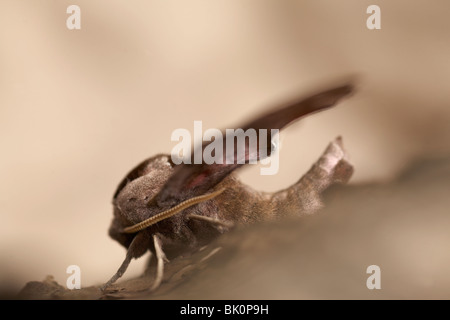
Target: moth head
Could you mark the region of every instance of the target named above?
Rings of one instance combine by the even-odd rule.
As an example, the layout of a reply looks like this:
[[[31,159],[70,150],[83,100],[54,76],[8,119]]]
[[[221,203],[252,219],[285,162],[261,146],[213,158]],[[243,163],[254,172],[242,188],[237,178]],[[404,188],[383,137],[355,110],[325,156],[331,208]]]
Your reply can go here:
[[[132,234],[123,233],[123,229],[128,226],[133,225],[149,217],[152,213],[152,209],[155,210],[149,203],[161,189],[173,172],[174,165],[168,155],[160,154],[146,160],[138,165],[126,175],[117,188],[113,198],[113,220],[109,229],[109,235],[124,246],[128,247],[133,238]]]

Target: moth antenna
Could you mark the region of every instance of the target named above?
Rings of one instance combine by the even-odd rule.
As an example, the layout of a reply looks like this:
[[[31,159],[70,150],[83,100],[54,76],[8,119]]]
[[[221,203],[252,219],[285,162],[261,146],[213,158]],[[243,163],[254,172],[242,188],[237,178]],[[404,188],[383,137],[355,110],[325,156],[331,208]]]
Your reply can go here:
[[[196,220],[208,222],[217,227],[224,227],[229,229],[233,227],[234,227],[234,223],[226,221],[223,221],[216,219],[208,217],[195,214],[189,214],[186,218]]]
[[[169,262],[165,255],[165,254],[162,249],[161,242],[161,241],[157,235],[153,235],[153,238],[155,250],[157,261],[157,267],[155,280],[151,288],[149,289],[152,291],[157,289],[160,285],[163,279],[164,271],[164,261]]]
[[[197,196],[182,202],[174,207],[168,210],[164,211],[136,224],[132,226],[127,227],[122,231],[125,233],[134,233],[144,229],[160,221],[167,219],[189,207],[202,202],[206,201],[215,197],[222,193],[226,189],[221,189],[214,192],[208,194]]]

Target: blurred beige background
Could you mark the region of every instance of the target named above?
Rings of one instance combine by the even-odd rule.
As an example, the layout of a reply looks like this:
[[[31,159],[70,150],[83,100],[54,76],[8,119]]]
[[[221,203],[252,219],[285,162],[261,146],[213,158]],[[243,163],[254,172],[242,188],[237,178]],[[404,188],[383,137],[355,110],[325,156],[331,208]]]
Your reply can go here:
[[[18,289],[30,280],[40,280],[51,273],[59,283],[66,284],[66,266],[73,264],[81,266],[83,286],[104,282],[114,273],[124,257],[124,249],[106,235],[112,214],[111,198],[116,186],[129,169],[147,157],[160,152],[169,152],[174,145],[169,138],[175,128],[193,129],[193,120],[203,120],[203,129],[230,127],[285,98],[305,94],[337,79],[356,74],[360,79],[358,93],[335,109],[316,115],[290,127],[283,133],[279,175],[260,177],[258,167],[248,168],[240,174],[244,181],[260,189],[270,191],[288,186],[301,176],[335,136],[342,135],[356,169],[352,183],[389,181],[414,158],[450,154],[450,118],[450,41],[449,2],[445,0],[385,1],[346,0],[270,1],[266,0],[188,1],[59,1],[3,0],[0,6],[0,172],[3,182],[0,186],[0,238],[0,287]],[[382,12],[382,30],[371,31],[366,28],[366,8],[372,4],[380,5]],[[71,3],[81,6],[82,29],[71,31],[66,28],[66,9]],[[125,278],[141,273],[144,263],[133,263]]]

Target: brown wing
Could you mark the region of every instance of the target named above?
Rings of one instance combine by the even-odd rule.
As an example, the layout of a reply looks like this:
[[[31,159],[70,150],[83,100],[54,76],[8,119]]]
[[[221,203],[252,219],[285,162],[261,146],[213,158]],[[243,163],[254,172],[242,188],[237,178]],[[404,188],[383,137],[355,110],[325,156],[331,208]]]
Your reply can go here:
[[[280,130],[292,122],[306,115],[329,108],[336,104],[340,99],[350,94],[353,90],[352,84],[346,84],[308,97],[285,105],[270,112],[240,127],[245,131],[248,129],[255,129],[257,134],[260,129],[267,129],[267,133],[266,150],[259,150],[259,142],[256,148],[250,148],[247,140],[245,146],[245,163],[248,163],[250,159],[261,159],[271,155],[271,129],[276,129]],[[165,207],[172,206],[191,197],[197,196],[206,192],[215,186],[234,170],[243,165],[236,163],[238,159],[238,150],[235,143],[234,158],[235,162],[231,164],[209,164],[203,163],[194,165],[193,154],[191,164],[181,164],[175,167],[174,173],[168,180],[154,200],[159,207]],[[223,150],[222,155],[225,160],[225,149],[227,136],[223,134]],[[202,153],[205,147],[213,142],[209,142],[201,145]],[[258,134],[258,142],[261,138]]]

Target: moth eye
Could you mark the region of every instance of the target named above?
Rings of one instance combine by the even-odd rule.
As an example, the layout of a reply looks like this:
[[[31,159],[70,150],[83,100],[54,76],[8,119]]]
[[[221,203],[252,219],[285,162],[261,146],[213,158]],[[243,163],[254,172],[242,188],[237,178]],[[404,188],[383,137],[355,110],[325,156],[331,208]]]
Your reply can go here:
[[[144,200],[148,200],[149,198],[148,194],[147,196],[145,196]]]
[[[128,202],[136,201],[138,199],[134,197],[127,199],[127,203]]]

